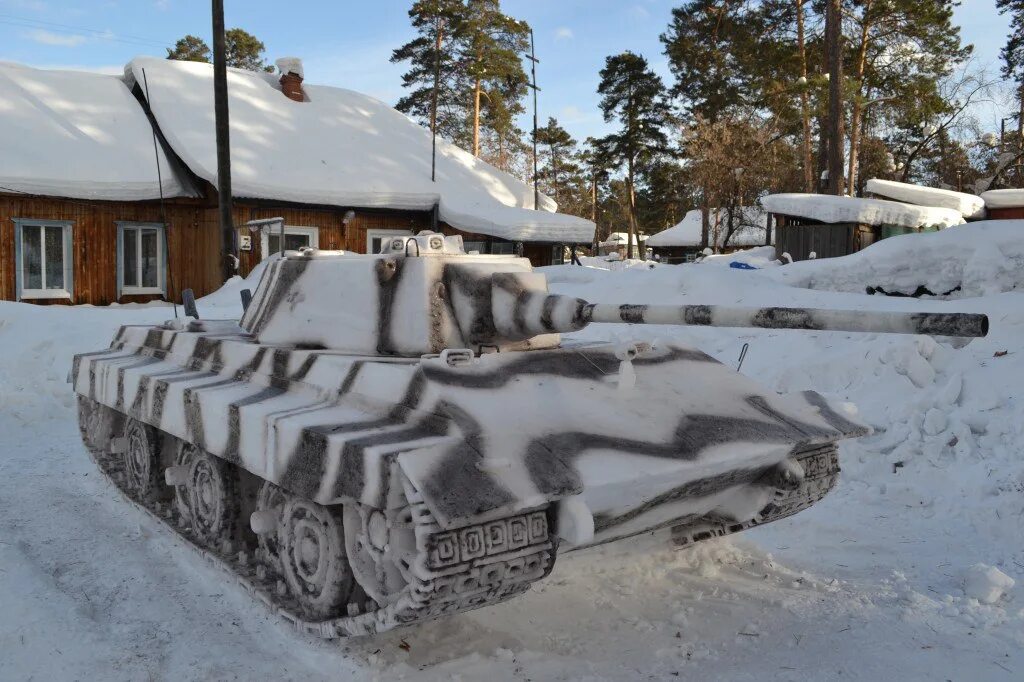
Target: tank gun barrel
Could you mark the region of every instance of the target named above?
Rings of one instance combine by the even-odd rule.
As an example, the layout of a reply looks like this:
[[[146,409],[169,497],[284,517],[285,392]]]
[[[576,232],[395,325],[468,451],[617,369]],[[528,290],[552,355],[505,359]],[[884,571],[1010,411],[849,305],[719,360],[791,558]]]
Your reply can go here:
[[[986,337],[989,326],[988,316],[982,314],[952,313],[869,311],[774,307],[758,308],[703,305],[620,305],[587,303],[580,312],[584,323],[623,323],[679,325],[750,328],[916,334],[971,338]]]

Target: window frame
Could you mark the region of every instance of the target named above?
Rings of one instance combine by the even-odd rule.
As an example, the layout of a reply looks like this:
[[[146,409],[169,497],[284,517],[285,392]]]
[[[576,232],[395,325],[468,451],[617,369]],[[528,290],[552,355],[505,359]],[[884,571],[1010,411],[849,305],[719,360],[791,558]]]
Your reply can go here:
[[[313,248],[319,248],[319,232],[320,228],[316,226],[301,226],[285,225],[284,232],[286,236],[290,234],[296,235],[307,235],[310,239],[309,246]],[[260,230],[260,247],[261,261],[277,253],[269,253],[269,245],[270,231],[275,235],[280,235],[280,228],[275,225],[273,229],[268,228],[264,230]]]
[[[15,270],[16,300],[47,300],[64,299],[73,300],[74,292],[74,257],[72,235],[74,221],[41,219],[14,218],[15,230]],[[64,289],[28,289],[24,287],[23,232],[24,227],[62,227],[63,245],[63,268]],[[45,287],[45,266],[46,262],[45,251],[45,236],[41,245],[42,282]]]
[[[366,236],[365,253],[371,255],[375,255],[371,248],[373,239],[375,238],[381,238],[383,243],[384,238],[392,238],[398,236],[413,236],[414,234],[411,230],[397,229],[366,229]]]
[[[117,285],[118,297],[129,295],[166,295],[167,271],[167,257],[166,226],[162,223],[130,221],[116,221],[117,231],[116,255]],[[129,229],[137,230],[146,229],[156,229],[158,234],[157,241],[157,279],[158,285],[154,287],[134,286],[128,286],[124,284],[124,260],[123,256],[124,238],[124,232]],[[138,251],[136,261],[136,267],[140,268],[138,281],[141,281],[141,238],[136,241]]]

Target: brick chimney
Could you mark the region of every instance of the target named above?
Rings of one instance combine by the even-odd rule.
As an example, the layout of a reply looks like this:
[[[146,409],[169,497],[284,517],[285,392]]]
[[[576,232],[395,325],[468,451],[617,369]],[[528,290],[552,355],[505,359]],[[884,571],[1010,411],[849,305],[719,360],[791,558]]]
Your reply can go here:
[[[303,69],[301,59],[293,57],[278,58],[275,63],[281,74],[279,81],[284,95],[290,99],[297,102],[304,102],[305,99],[302,87],[303,77]]]

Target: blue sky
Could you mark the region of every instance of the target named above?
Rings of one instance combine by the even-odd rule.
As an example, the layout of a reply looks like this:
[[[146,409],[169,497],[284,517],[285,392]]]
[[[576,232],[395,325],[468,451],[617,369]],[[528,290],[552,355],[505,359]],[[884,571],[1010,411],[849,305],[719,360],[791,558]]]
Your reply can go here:
[[[541,123],[553,114],[578,138],[602,134],[606,129],[597,107],[598,73],[606,56],[629,49],[647,56],[655,70],[669,80],[659,39],[678,0],[504,0],[505,12],[529,22],[534,27],[537,46]],[[0,60],[54,67],[85,68],[118,73],[128,59],[139,54],[165,55],[164,48],[186,33],[195,33],[207,39],[210,33],[209,0],[0,0]],[[266,43],[268,57],[297,56],[304,58],[307,81],[357,89],[393,103],[401,94],[401,66],[388,63],[390,51],[412,35],[406,12],[412,0],[308,0],[286,3],[257,0],[225,0],[227,26],[246,28]],[[1008,31],[1008,21],[995,11],[995,0],[964,0],[956,15],[966,41],[975,44],[978,62],[995,74],[998,70],[998,53]],[[984,127],[995,130],[1000,112],[997,106],[984,106],[978,112]]]

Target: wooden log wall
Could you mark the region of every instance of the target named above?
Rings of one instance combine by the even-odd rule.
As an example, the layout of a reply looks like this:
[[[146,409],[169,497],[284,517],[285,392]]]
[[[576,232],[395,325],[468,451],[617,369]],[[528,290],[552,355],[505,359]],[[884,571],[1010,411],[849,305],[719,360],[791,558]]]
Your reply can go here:
[[[74,280],[73,303],[102,305],[117,302],[117,221],[161,222],[160,202],[123,202],[89,201],[0,194],[0,300],[14,300],[16,296],[15,255],[15,219],[59,220],[72,222],[72,247]],[[208,254],[220,251],[215,219],[211,225],[207,210],[198,201],[178,199],[166,203],[169,249],[168,294],[180,300],[180,289],[189,285],[201,296],[220,285],[217,257],[210,259]],[[161,297],[145,296],[123,297],[120,302],[148,301]]]
[[[117,296],[117,222],[161,223],[161,210],[159,201],[125,202],[78,200],[22,195],[0,194],[0,300],[14,300],[16,296],[15,219],[71,221],[74,277],[73,304],[104,305],[115,302],[143,302],[162,298],[158,295]],[[239,273],[246,276],[263,258],[260,234],[250,234],[244,224],[250,220],[283,217],[287,226],[318,228],[318,244],[321,249],[341,249],[359,253],[366,253],[368,230],[405,230],[415,233],[431,227],[431,212],[354,210],[354,216],[347,226],[343,223],[347,209],[272,204],[268,202],[235,200],[233,218],[241,235],[252,235],[250,251],[240,251]],[[208,200],[175,198],[165,201],[168,247],[167,298],[180,301],[180,291],[190,287],[199,298],[221,286],[218,216],[216,206]],[[551,264],[552,244],[526,244],[524,254],[537,265]],[[446,234],[462,234],[466,240],[487,240],[487,236],[460,232],[442,223],[439,228]],[[69,303],[58,300],[38,302]]]

